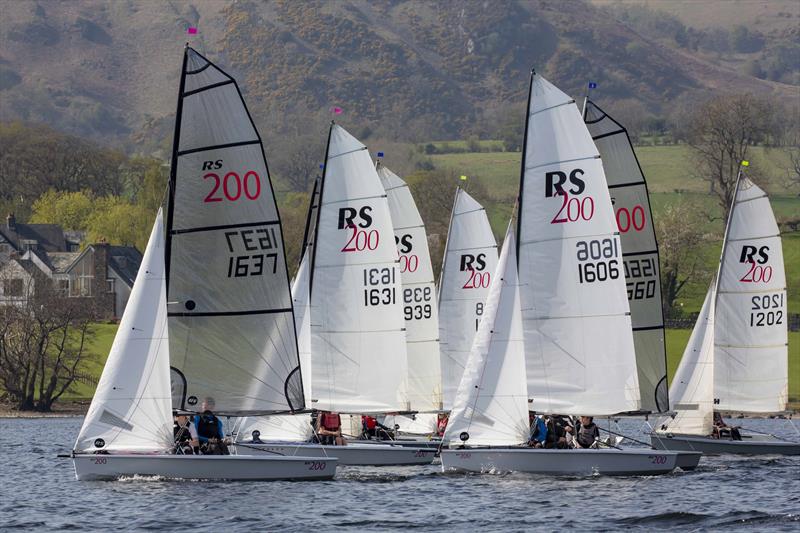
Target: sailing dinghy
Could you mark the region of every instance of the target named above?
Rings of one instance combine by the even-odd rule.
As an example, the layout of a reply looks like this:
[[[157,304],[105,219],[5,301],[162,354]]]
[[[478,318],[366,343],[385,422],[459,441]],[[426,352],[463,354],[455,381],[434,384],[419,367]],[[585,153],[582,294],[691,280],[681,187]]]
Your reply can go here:
[[[409,412],[411,406],[407,391],[407,357],[402,282],[387,196],[365,146],[337,124],[331,124],[325,164],[319,190],[319,205],[309,239],[314,244],[306,249],[309,271],[307,286],[296,289],[307,291],[310,304],[307,313],[310,331],[311,407],[319,410],[355,414],[379,414]],[[273,439],[268,442],[261,442],[244,433],[240,436],[238,453],[275,453],[338,457],[341,465],[418,465],[432,463],[436,449],[350,441],[345,447],[310,443],[300,436],[290,442]]]
[[[785,412],[788,399],[788,340],[785,272],[780,234],[766,193],[740,172],[727,224],[717,276],[708,293],[675,376],[670,392],[676,414],[673,418],[665,418],[651,435],[652,447],[662,450],[691,450],[711,454],[739,454],[756,455],[771,454],[800,455],[800,444],[769,435],[741,432],[741,441],[728,436],[712,437],[714,411],[765,415]]]
[[[607,416],[622,412],[636,412],[641,406],[619,237],[600,157],[574,101],[540,76],[532,72],[521,179],[517,239],[509,228],[485,309],[458,392],[446,436],[451,448],[441,452],[442,469],[483,472],[516,471],[560,475],[647,475],[667,473],[676,467],[677,453],[641,449],[539,449],[525,447],[529,433],[528,410],[549,414]]]
[[[280,223],[260,139],[234,79],[187,45],[182,66],[166,221],[159,211],[135,284],[90,408],[72,453],[77,479],[111,479],[136,475],[172,478],[251,480],[290,479],[329,479],[334,477],[337,459],[302,457],[174,454],[172,411],[193,413],[202,399],[215,398],[218,417],[287,412],[304,407],[294,326]]]

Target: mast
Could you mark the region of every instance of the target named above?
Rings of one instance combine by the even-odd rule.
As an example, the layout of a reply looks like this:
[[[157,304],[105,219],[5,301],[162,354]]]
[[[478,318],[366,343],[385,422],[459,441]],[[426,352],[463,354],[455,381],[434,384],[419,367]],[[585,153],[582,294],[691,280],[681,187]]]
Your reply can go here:
[[[530,74],[529,89],[526,107],[526,118],[525,122],[521,162],[520,179],[520,183],[517,203],[518,207],[518,211],[516,233],[516,256],[517,268],[519,268],[519,264],[521,237],[521,218],[519,215],[522,211],[522,206],[525,177],[525,170],[529,124],[531,116],[530,109],[532,97],[533,81],[535,74],[535,69],[532,68]]]
[[[314,184],[308,207],[302,247],[299,255],[298,264],[302,263],[303,257],[309,245],[314,243],[309,243],[309,236],[312,223],[312,216],[314,212],[316,199],[320,182],[320,178],[315,178]]]
[[[314,231],[313,238],[316,242],[316,239],[319,234],[319,224],[320,220],[319,211],[321,209],[323,197],[325,180],[328,168],[328,162],[331,140],[331,135],[336,122],[332,120],[330,124],[328,138],[326,146],[325,163],[324,163],[322,176],[319,181],[319,188],[318,211],[314,225]],[[309,276],[309,302],[311,297],[313,286],[317,250],[317,246],[313,246],[311,256]],[[315,183],[315,189],[317,188]]]
[[[735,186],[731,201],[731,205],[726,222],[725,231],[723,237],[722,248],[718,266],[718,270],[714,287],[715,301],[715,307],[717,303],[719,292],[718,292],[720,280],[722,275],[722,270],[724,262],[729,235],[731,227],[731,222],[735,207],[743,172],[740,163],[740,168],[738,172]]]

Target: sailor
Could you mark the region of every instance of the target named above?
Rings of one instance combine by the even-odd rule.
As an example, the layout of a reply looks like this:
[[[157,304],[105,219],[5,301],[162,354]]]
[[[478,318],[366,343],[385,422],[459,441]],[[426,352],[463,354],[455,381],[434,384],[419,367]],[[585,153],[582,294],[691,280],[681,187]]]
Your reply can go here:
[[[321,444],[343,446],[346,444],[341,432],[341,418],[339,414],[335,412],[320,411],[317,421],[316,433]]]
[[[195,427],[188,415],[177,415],[174,419],[174,434],[175,450],[177,454],[194,454],[199,447],[198,435]]]
[[[713,416],[713,426],[712,437],[718,439],[722,437],[728,437],[733,440],[742,440],[738,427],[730,426],[724,421],[722,415],[718,411],[714,411]]]
[[[568,448],[574,432],[574,428],[565,417],[558,415],[547,416],[545,420],[547,431],[545,446],[547,448],[554,448],[561,449]]]
[[[436,435],[439,437],[443,437],[445,432],[448,421],[448,413],[439,413],[437,417],[437,426]]]
[[[599,429],[593,421],[593,417],[587,416],[581,416],[577,429],[575,441],[576,441],[579,448],[596,448],[597,446],[596,442],[599,438]]]
[[[391,437],[389,428],[382,424],[374,417],[367,415],[362,415],[362,438],[368,440],[374,438],[380,440],[389,440]]]
[[[543,448],[547,439],[548,431],[545,421],[542,417],[537,417],[533,412],[529,412],[529,418],[530,432],[528,442],[528,446],[536,448]]]
[[[201,414],[195,416],[193,422],[196,429],[200,445],[200,453],[210,455],[228,455],[229,453],[227,446],[229,442],[225,437],[223,427],[223,423],[214,415],[213,410],[215,406],[215,399],[208,397],[203,400],[201,407]]]

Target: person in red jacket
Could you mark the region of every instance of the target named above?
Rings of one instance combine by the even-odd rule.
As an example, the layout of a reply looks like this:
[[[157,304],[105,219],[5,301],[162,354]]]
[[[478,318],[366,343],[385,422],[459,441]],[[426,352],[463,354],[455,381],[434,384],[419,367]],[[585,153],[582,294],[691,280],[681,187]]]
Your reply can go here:
[[[321,444],[344,446],[346,443],[341,430],[341,418],[339,414],[335,412],[321,411],[317,419],[316,432]]]

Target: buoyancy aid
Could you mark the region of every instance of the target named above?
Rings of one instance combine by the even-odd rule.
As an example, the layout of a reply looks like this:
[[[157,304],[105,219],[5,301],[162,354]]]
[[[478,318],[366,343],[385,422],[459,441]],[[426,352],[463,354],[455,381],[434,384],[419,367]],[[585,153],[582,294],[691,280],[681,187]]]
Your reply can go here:
[[[323,413],[320,419],[320,423],[321,427],[327,430],[331,431],[335,431],[339,429],[341,425],[341,420],[339,414],[327,413]]]
[[[204,414],[202,415],[198,415],[195,420],[196,430],[200,438],[208,439],[215,438],[220,438],[220,423],[216,416],[212,414]]]
[[[593,423],[585,425],[581,425],[577,435],[577,439],[581,446],[586,447],[591,446],[599,435],[598,427]]]
[[[188,422],[186,426],[181,426],[176,422],[174,425],[174,441],[177,443],[182,443],[186,442],[191,441],[192,438]]]
[[[368,416],[364,415],[366,416],[363,416],[363,424],[366,430],[374,430],[377,426],[377,421],[374,417]]]

